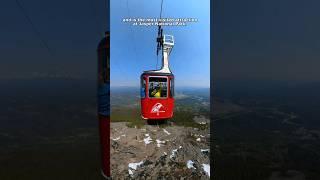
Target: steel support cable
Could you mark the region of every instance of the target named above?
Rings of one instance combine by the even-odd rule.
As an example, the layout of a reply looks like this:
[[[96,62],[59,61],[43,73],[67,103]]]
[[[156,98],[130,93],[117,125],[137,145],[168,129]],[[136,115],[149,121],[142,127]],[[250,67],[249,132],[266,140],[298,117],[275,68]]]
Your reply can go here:
[[[51,50],[49,47],[48,43],[42,38],[41,34],[29,16],[27,12],[20,1],[19,3],[19,0],[15,0],[16,3],[19,8],[29,23],[31,25],[32,29],[38,37],[42,43],[42,44],[48,51],[51,56],[53,55],[52,51]]]
[[[161,4],[160,13],[160,18],[159,21],[162,17],[162,11],[163,7],[162,9],[163,5],[163,0],[161,0]],[[157,54],[157,58],[156,69],[158,69],[158,52]],[[162,28],[157,29],[159,30]],[[159,27],[161,27],[160,25]],[[159,32],[158,31],[158,33],[159,33]],[[161,47],[161,46],[160,45],[160,47]],[[157,46],[157,48],[158,48],[158,47]]]

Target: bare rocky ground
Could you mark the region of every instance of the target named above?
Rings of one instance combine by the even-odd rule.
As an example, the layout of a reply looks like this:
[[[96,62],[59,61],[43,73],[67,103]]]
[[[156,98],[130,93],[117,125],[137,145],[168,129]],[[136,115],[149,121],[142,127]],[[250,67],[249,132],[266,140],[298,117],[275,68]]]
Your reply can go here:
[[[111,173],[113,179],[210,179],[210,167],[209,152],[210,132],[208,128],[203,129],[171,125],[164,127],[156,125],[145,125],[140,128],[129,128],[126,124],[126,122],[119,122],[115,123],[111,123]]]

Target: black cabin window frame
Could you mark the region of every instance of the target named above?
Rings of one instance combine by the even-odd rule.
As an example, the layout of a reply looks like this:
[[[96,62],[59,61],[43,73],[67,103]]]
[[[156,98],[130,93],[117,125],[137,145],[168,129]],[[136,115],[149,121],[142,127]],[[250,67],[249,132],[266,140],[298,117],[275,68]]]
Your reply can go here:
[[[141,84],[140,93],[141,98],[145,98],[146,96],[146,95],[147,90],[146,92],[147,87],[146,86],[147,82],[146,84],[146,79],[143,75],[141,78],[140,86]]]
[[[170,97],[172,97],[173,99],[174,95],[174,79],[172,76],[170,79]]]
[[[146,93],[147,93],[147,97],[151,99],[166,99],[170,96],[168,96],[169,90],[169,85],[168,87],[169,82],[169,78],[166,76],[148,76],[148,87]],[[150,86],[150,78],[165,78],[166,80],[166,96],[164,97],[151,97],[149,96],[150,92],[149,94]]]

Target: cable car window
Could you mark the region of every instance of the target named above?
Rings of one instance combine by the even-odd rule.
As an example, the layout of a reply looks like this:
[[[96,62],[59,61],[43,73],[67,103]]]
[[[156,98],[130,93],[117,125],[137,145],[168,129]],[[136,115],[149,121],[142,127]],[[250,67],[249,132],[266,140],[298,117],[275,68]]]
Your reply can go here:
[[[170,80],[170,96],[173,97],[174,97],[174,80],[172,77]]]
[[[149,97],[154,98],[162,98],[167,97],[167,78],[159,77],[149,77]]]
[[[141,98],[145,98],[146,94],[146,82],[145,78],[142,78],[141,81]]]

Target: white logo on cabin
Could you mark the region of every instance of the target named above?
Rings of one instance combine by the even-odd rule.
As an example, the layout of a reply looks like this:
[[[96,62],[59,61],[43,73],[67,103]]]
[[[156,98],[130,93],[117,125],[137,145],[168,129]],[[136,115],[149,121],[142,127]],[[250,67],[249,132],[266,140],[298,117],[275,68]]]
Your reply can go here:
[[[157,113],[157,116],[159,116],[159,113],[162,112],[166,112],[164,111],[160,111],[161,108],[164,107],[161,103],[156,103],[153,107],[152,106],[151,113]]]

